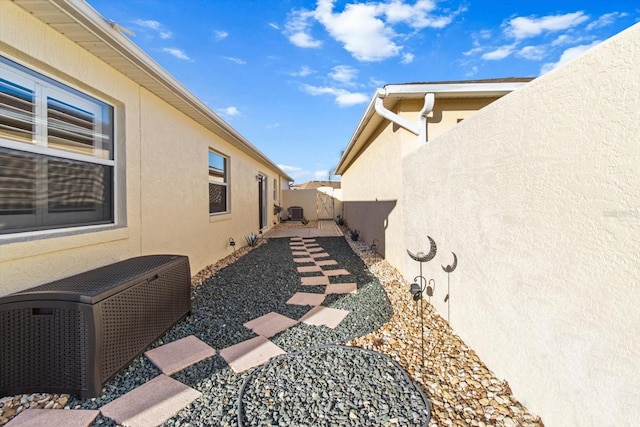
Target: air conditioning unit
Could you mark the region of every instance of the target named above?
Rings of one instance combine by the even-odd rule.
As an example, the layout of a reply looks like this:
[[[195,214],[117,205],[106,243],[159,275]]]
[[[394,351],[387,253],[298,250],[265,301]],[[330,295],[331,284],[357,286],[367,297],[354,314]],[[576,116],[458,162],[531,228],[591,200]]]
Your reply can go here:
[[[303,217],[303,208],[299,206],[293,206],[288,208],[289,215],[289,219],[293,221],[301,221]]]

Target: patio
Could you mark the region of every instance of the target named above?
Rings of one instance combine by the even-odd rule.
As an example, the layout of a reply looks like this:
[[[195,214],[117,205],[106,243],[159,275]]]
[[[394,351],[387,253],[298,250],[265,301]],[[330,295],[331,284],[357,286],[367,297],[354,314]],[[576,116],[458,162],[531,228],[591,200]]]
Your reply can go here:
[[[446,322],[425,303],[425,367],[422,363],[419,324],[406,282],[365,244],[340,237],[341,231],[332,222],[312,228],[276,229],[256,249],[242,251],[205,270],[194,278],[192,316],[177,325],[128,367],[107,384],[98,398],[83,400],[67,396],[40,397],[35,407],[55,406],[56,399],[65,407],[93,412],[81,412],[96,418],[81,425],[120,425],[111,420],[130,410],[132,404],[118,405],[118,399],[128,394],[149,395],[155,384],[185,399],[174,407],[166,392],[158,404],[145,404],[150,413],[138,419],[139,411],[120,418],[122,425],[229,425],[240,425],[237,408],[242,401],[248,416],[245,425],[268,425],[273,422],[267,409],[255,403],[269,400],[281,410],[290,406],[285,402],[287,389],[242,391],[251,377],[275,369],[281,361],[256,368],[273,356],[339,343],[376,351],[399,363],[429,399],[431,406],[431,425],[486,425],[527,426],[542,425],[511,394],[507,383],[496,378],[471,350],[451,330]],[[371,411],[371,400],[354,398],[338,407],[332,406],[313,422],[313,414],[305,413],[312,425],[419,425],[419,408],[383,403]],[[374,378],[374,363],[355,358],[347,366],[368,370]],[[363,395],[368,387],[362,379],[343,389]],[[302,425],[299,420],[280,418],[280,425]],[[316,402],[301,401],[296,407],[312,407]],[[412,385],[387,381],[406,391]],[[333,371],[336,383],[345,367]],[[153,411],[164,411],[163,418],[153,418]],[[310,237],[313,233],[334,235],[330,237]],[[322,401],[311,391],[303,394]],[[337,360],[351,360],[343,353]],[[185,365],[180,362],[185,357],[192,358]],[[19,425],[17,416],[9,425]],[[8,409],[2,399],[4,416]],[[378,384],[376,388],[392,393]]]

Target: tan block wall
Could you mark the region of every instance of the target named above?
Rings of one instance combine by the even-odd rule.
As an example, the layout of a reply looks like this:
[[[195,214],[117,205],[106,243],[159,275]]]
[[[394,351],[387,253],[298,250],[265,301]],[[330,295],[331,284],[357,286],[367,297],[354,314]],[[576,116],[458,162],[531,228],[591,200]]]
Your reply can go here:
[[[447,277],[440,266],[452,263],[451,250],[458,255],[458,268],[451,276],[451,325],[499,377],[507,379],[516,397],[549,426],[635,425],[640,418],[640,368],[640,305],[640,142],[640,73],[640,24],[598,46],[579,59],[544,76],[482,110],[403,159],[405,236],[408,245],[416,250],[428,248],[427,234],[439,244],[436,258],[425,266],[425,276],[437,280],[434,304],[446,318],[447,308],[445,302]],[[405,255],[400,267],[407,278],[418,274],[418,264]]]
[[[239,246],[245,245],[244,236],[258,231],[258,183],[255,178],[258,173],[268,176],[267,204],[268,223],[271,227],[277,218],[273,214],[273,178],[281,182],[277,171],[256,161],[196,123],[64,37],[11,3],[0,1],[0,54],[59,81],[105,101],[116,107],[118,165],[125,169],[125,184],[119,193],[124,210],[123,221],[117,226],[101,231],[47,232],[29,240],[15,241],[17,236],[0,238],[0,296],[133,256],[162,253],[188,254],[193,273],[231,253],[227,240],[232,236]],[[230,157],[231,214],[219,216],[208,216],[208,151],[210,147]]]

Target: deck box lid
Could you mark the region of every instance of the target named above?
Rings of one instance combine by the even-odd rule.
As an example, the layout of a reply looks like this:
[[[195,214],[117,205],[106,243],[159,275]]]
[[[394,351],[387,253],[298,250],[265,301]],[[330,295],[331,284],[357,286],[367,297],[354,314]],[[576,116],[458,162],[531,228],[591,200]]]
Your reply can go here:
[[[9,295],[0,298],[0,304],[12,303],[22,301],[61,301],[78,302],[86,304],[94,304],[144,280],[153,281],[160,272],[172,268],[188,259],[186,256],[176,255],[148,255],[128,259],[64,278],[45,284]]]

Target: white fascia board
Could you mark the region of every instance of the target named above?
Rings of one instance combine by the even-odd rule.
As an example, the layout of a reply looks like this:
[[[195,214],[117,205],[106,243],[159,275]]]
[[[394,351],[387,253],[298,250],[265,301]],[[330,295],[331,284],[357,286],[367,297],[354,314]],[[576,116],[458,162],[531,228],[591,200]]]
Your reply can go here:
[[[443,97],[452,96],[459,97],[500,96],[518,89],[529,83],[527,82],[498,82],[476,83],[462,83],[438,83],[416,84],[392,84],[384,86],[385,97],[409,99],[413,98],[418,99],[423,97],[427,93],[434,93],[436,97]]]

